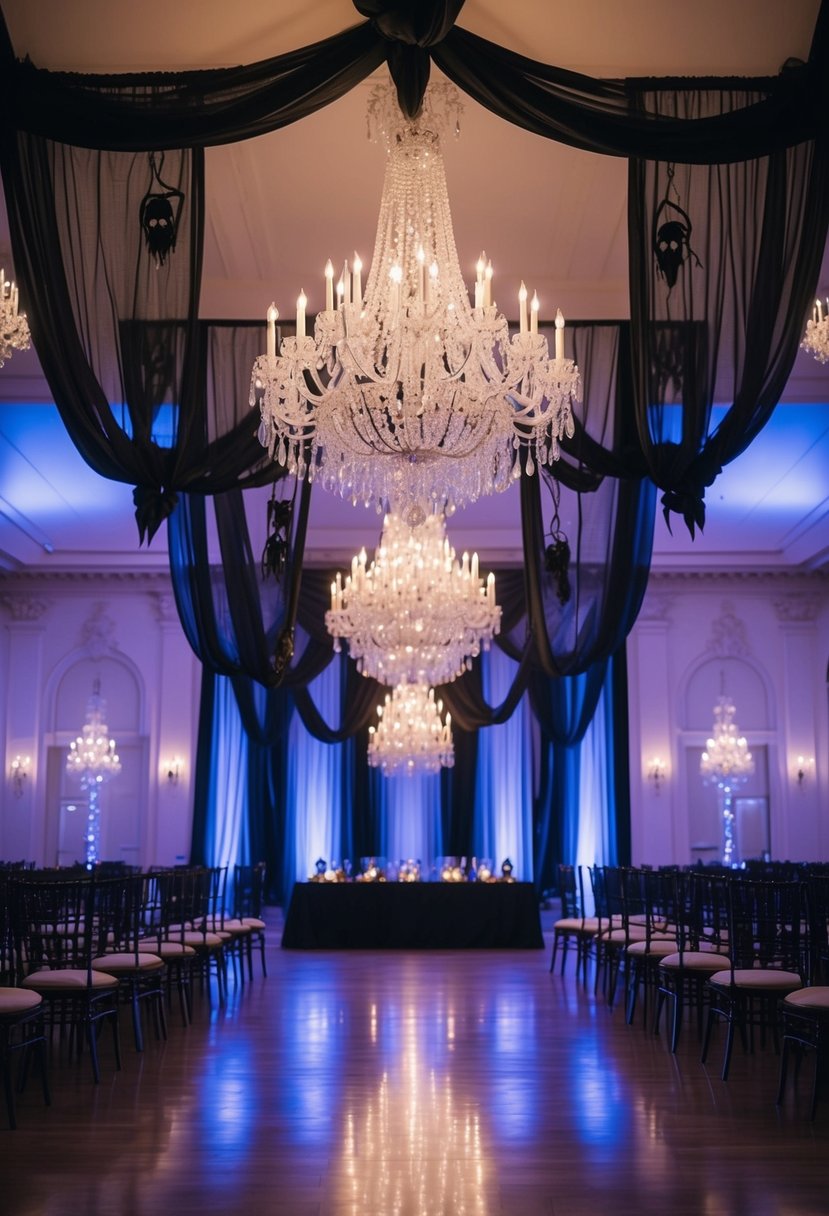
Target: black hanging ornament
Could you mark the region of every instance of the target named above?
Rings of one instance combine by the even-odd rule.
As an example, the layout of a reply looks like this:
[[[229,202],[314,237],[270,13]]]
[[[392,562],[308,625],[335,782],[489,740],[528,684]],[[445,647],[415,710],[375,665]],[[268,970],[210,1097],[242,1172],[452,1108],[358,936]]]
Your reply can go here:
[[[697,266],[702,267],[700,260],[690,245],[692,223],[688,214],[680,205],[678,192],[674,183],[675,165],[669,164],[667,168],[668,183],[665,196],[658,205],[653,219],[653,248],[658,272],[666,282],[670,291],[676,283],[681,266],[689,256],[694,258]],[[670,198],[672,191],[676,201]]]
[[[290,545],[290,535],[294,504],[294,499],[276,499],[276,483],[274,483],[271,498],[267,505],[266,539],[261,560],[261,569],[263,580],[270,574],[278,581],[284,571],[288,561]]]
[[[164,159],[163,152],[158,162],[155,153],[151,152],[148,156],[151,174],[150,187],[140,203],[139,219],[150,254],[155,258],[157,267],[163,266],[169,253],[175,249],[183,203],[185,196],[182,191],[165,183],[161,177]]]
[[[553,515],[549,530],[550,542],[545,549],[545,566],[556,582],[556,596],[562,606],[566,605],[571,597],[571,587],[569,579],[570,549],[567,537],[561,528],[559,515],[560,489],[559,483],[554,479],[549,487],[553,501]]]

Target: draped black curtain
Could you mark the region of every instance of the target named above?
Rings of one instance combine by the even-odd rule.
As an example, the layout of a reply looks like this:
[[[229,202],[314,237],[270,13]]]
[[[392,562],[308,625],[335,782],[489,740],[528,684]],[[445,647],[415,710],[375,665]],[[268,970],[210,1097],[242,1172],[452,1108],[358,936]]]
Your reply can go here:
[[[636,419],[639,443],[651,477],[662,490],[665,516],[679,512],[692,533],[705,525],[704,494],[724,465],[739,455],[768,421],[789,377],[816,288],[829,225],[829,166],[824,138],[726,165],[681,165],[659,160],[631,160],[629,176],[629,243]],[[638,95],[645,107],[693,121],[738,111],[756,100],[758,94],[737,88],[652,89],[648,85]],[[711,416],[716,405],[727,407],[719,421]]]

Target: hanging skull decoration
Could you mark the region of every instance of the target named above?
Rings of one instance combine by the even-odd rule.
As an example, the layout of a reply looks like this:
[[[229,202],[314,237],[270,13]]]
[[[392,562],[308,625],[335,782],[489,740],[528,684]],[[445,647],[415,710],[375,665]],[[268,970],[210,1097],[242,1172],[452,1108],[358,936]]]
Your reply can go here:
[[[159,267],[164,265],[167,257],[175,248],[184,195],[181,191],[165,183],[160,176],[160,165],[156,164],[155,153],[149,155],[151,174],[151,184],[140,205],[139,218],[148,249]],[[157,185],[162,189],[154,190],[153,185]]]
[[[667,284],[669,291],[675,286],[681,268],[688,257],[693,257],[698,267],[702,264],[690,244],[692,225],[689,215],[678,203],[671,200],[670,195],[672,191],[678,197],[673,181],[674,168],[671,164],[668,168],[668,183],[666,194],[657,207],[653,222],[653,248],[658,272]]]

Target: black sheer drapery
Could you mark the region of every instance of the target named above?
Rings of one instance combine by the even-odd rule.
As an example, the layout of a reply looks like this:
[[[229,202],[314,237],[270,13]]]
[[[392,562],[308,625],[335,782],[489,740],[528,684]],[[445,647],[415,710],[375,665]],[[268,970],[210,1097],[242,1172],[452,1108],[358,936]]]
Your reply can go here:
[[[599,80],[531,60],[452,25],[462,5],[451,0],[356,0],[355,9],[373,18],[317,43],[253,65],[209,71],[107,77],[49,72],[15,60],[4,21],[0,33],[0,83],[4,121],[8,126],[80,146],[128,150],[206,146],[253,137],[295,121],[336,100],[385,61],[389,63],[404,110],[416,114],[428,79],[427,56],[465,92],[503,118],[543,136],[597,153],[699,163],[723,163],[758,156],[817,137],[825,128],[829,50],[829,6],[822,2],[809,61],[761,82],[762,98],[732,112],[687,121],[656,112],[632,112],[623,83]],[[155,85],[155,97],[136,96],[126,87],[137,83]]]
[[[33,341],[66,429],[85,461],[102,476],[133,484],[140,540],[151,538],[183,489],[208,492],[274,480],[274,470],[257,439],[248,404],[248,382],[217,380],[218,345],[233,346],[246,377],[261,340],[255,328],[210,326],[198,321],[204,218],[204,168],[202,151],[168,153],[162,169],[165,185],[181,196],[175,249],[161,263],[149,248],[139,220],[143,198],[155,188],[151,160],[146,154],[94,152],[5,131],[3,168],[17,275],[24,281]]]
[[[762,157],[725,165],[681,165],[659,161],[631,161],[629,177],[629,235],[635,407],[639,442],[650,476],[661,489],[666,520],[672,511],[682,515],[691,533],[705,524],[704,494],[722,468],[745,449],[770,418],[790,374],[814,294],[829,227],[829,161],[824,143],[811,141]],[[644,90],[643,105],[693,120],[711,113],[730,113],[754,100],[755,94],[733,89]],[[717,405],[727,407],[721,419],[711,415]]]

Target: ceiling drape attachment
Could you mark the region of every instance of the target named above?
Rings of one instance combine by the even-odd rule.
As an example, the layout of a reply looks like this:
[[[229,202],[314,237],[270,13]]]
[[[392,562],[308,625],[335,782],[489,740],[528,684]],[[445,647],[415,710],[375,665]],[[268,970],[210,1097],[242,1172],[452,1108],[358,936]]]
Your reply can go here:
[[[431,58],[430,48],[443,41],[453,26],[465,0],[354,0],[354,5],[359,13],[370,20],[372,25],[388,43],[386,53],[389,70],[396,87],[399,106],[403,114],[411,121],[419,116],[430,74]]]

